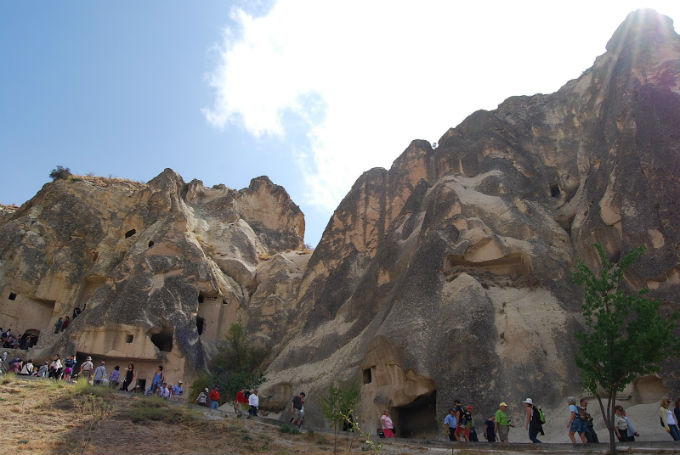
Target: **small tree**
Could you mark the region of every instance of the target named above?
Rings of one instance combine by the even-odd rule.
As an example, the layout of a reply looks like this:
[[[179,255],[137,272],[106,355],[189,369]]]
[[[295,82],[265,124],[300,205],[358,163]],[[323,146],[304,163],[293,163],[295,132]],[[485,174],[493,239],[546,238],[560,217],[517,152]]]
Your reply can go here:
[[[585,330],[576,334],[580,344],[580,349],[575,358],[584,387],[597,398],[610,438],[610,454],[616,454],[614,422],[616,393],[621,391],[638,376],[660,371],[662,361],[668,356],[680,353],[680,344],[673,333],[679,314],[664,315],[660,311],[661,300],[646,298],[647,288],[628,295],[622,290],[625,271],[644,253],[644,246],[627,253],[618,263],[608,262],[603,246],[595,244],[602,265],[599,274],[591,270],[579,259],[572,277],[575,282],[583,286],[585,294],[583,313],[585,320]],[[606,409],[602,398],[607,400]]]
[[[60,180],[64,180],[68,178],[68,177],[72,175],[70,169],[68,168],[64,168],[63,166],[59,165],[56,168],[51,171],[49,175],[52,179],[53,181]]]
[[[266,351],[254,346],[248,341],[244,328],[239,324],[232,324],[224,341],[219,344],[217,352],[210,365],[210,371],[201,375],[192,383],[191,394],[193,400],[205,387],[219,386],[225,400],[233,398],[239,390],[256,388],[266,380],[260,368],[263,361],[266,356]]]
[[[330,386],[327,395],[321,398],[320,403],[323,414],[332,422],[334,430],[334,454],[337,454],[337,435],[338,427],[346,422],[352,424],[350,417],[351,413],[358,401],[360,392],[357,383],[351,383],[341,387],[337,387],[333,385]]]

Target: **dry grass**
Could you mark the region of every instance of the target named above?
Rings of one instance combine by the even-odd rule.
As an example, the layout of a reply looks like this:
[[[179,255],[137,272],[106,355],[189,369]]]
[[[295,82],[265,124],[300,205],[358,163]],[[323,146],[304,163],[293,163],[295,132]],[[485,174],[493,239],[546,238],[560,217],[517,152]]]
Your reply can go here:
[[[332,448],[327,439],[319,435],[283,434],[278,431],[278,426],[246,419],[206,417],[204,409],[164,401],[116,393],[109,389],[81,384],[74,386],[47,380],[29,380],[8,376],[0,380],[0,405],[6,414],[3,430],[0,434],[0,445],[5,453],[30,454],[97,454],[101,453],[136,454],[164,453],[169,454],[198,453],[212,454],[223,453],[288,453],[292,454],[317,453],[332,453]]]

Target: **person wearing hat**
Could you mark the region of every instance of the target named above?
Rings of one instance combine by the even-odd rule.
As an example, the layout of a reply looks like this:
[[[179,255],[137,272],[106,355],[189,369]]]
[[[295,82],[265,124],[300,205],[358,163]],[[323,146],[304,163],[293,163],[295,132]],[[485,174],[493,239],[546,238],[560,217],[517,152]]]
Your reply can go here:
[[[99,385],[103,383],[107,375],[107,373],[104,361],[101,361],[99,366],[95,369],[94,373],[93,382],[94,385]]]
[[[473,441],[478,441],[476,433],[473,426],[473,419],[472,415],[473,407],[474,406],[468,405],[465,409],[463,416],[464,426],[464,437],[466,442]]]
[[[91,376],[94,369],[94,367],[91,356],[87,356],[86,361],[82,364],[79,372],[79,376],[84,377],[89,381]]]
[[[506,412],[507,408],[507,404],[505,402],[501,402],[498,409],[495,414],[495,433],[497,433],[499,438],[501,442],[509,442],[508,437],[510,425],[510,420],[509,420]]]
[[[540,443],[542,442],[536,438],[539,432],[544,435],[541,422],[540,415],[538,410],[534,404],[531,398],[527,398],[522,402],[525,406],[526,412],[526,419],[525,430],[528,430],[530,440],[534,443]]]

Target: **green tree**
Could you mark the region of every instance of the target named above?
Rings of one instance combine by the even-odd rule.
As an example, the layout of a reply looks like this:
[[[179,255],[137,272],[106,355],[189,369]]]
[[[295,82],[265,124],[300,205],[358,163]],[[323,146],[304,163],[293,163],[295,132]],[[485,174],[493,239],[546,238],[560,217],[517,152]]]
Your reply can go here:
[[[321,398],[320,403],[323,414],[330,420],[333,425],[334,433],[334,454],[337,454],[337,433],[339,426],[346,422],[352,424],[350,418],[352,411],[359,400],[360,391],[357,383],[354,382],[343,386],[338,387],[331,385],[326,395]]]
[[[266,356],[267,351],[252,345],[248,340],[244,328],[239,324],[232,324],[223,342],[219,343],[216,355],[212,359],[209,371],[201,375],[192,383],[191,396],[194,400],[205,387],[210,388],[216,385],[220,387],[223,402],[234,397],[237,392],[244,388],[249,390],[257,387],[266,381],[261,368],[263,362]]]
[[[68,178],[68,177],[72,175],[70,169],[68,168],[64,168],[63,166],[59,165],[56,168],[51,171],[49,175],[53,180],[53,181],[60,180],[64,180]]]
[[[637,377],[660,371],[662,362],[666,357],[680,354],[680,344],[674,334],[678,313],[664,314],[660,311],[661,300],[646,298],[647,288],[636,292],[625,292],[623,283],[626,270],[644,253],[644,247],[632,250],[617,263],[608,261],[603,246],[596,244],[602,268],[598,274],[589,268],[579,258],[571,279],[583,286],[585,297],[583,308],[586,329],[576,334],[581,346],[575,358],[584,387],[596,397],[609,432],[611,455],[616,453],[614,425],[614,413],[616,393],[621,391]],[[606,398],[606,408],[602,400]]]

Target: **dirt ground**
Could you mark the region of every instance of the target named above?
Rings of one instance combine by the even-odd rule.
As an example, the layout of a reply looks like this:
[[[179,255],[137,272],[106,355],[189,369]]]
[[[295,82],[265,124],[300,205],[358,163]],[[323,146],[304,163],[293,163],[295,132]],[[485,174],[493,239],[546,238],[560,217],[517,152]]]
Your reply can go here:
[[[103,393],[101,388],[76,386],[50,380],[25,379],[10,376],[0,376],[0,408],[3,412],[3,422],[0,426],[0,453],[27,454],[249,454],[333,454],[334,435],[328,432],[305,430],[300,434],[283,433],[279,424],[258,419],[246,419],[181,403],[167,403],[157,398],[154,402],[162,408],[153,408],[154,401],[137,396],[112,392]],[[607,444],[592,445],[550,444],[497,444],[479,443],[462,444],[443,441],[397,440],[384,441],[380,455],[436,454],[606,454]],[[649,442],[620,448],[620,453],[635,454],[663,454],[680,453],[680,443],[666,442]],[[363,437],[343,434],[338,438],[338,454],[367,454],[376,453],[363,446]],[[139,414],[139,410],[152,412],[153,416]]]
[[[0,407],[5,411],[0,433],[0,453],[33,454],[187,454],[191,453],[212,454],[237,453],[241,454],[264,453],[309,454],[333,454],[333,434],[304,431],[300,434],[282,433],[279,425],[248,419],[223,416],[216,412],[182,404],[174,405],[187,411],[189,418],[175,423],[147,420],[134,422],[131,416],[131,408],[141,397],[112,392],[105,402],[94,402],[94,406],[88,404],[88,397],[76,395],[75,386],[48,380],[25,379],[9,376],[0,378]],[[347,453],[350,441],[344,436],[338,439],[338,453]],[[357,436],[352,439],[352,453],[368,453],[361,450],[362,439]],[[400,447],[388,453],[426,453],[409,447]]]

